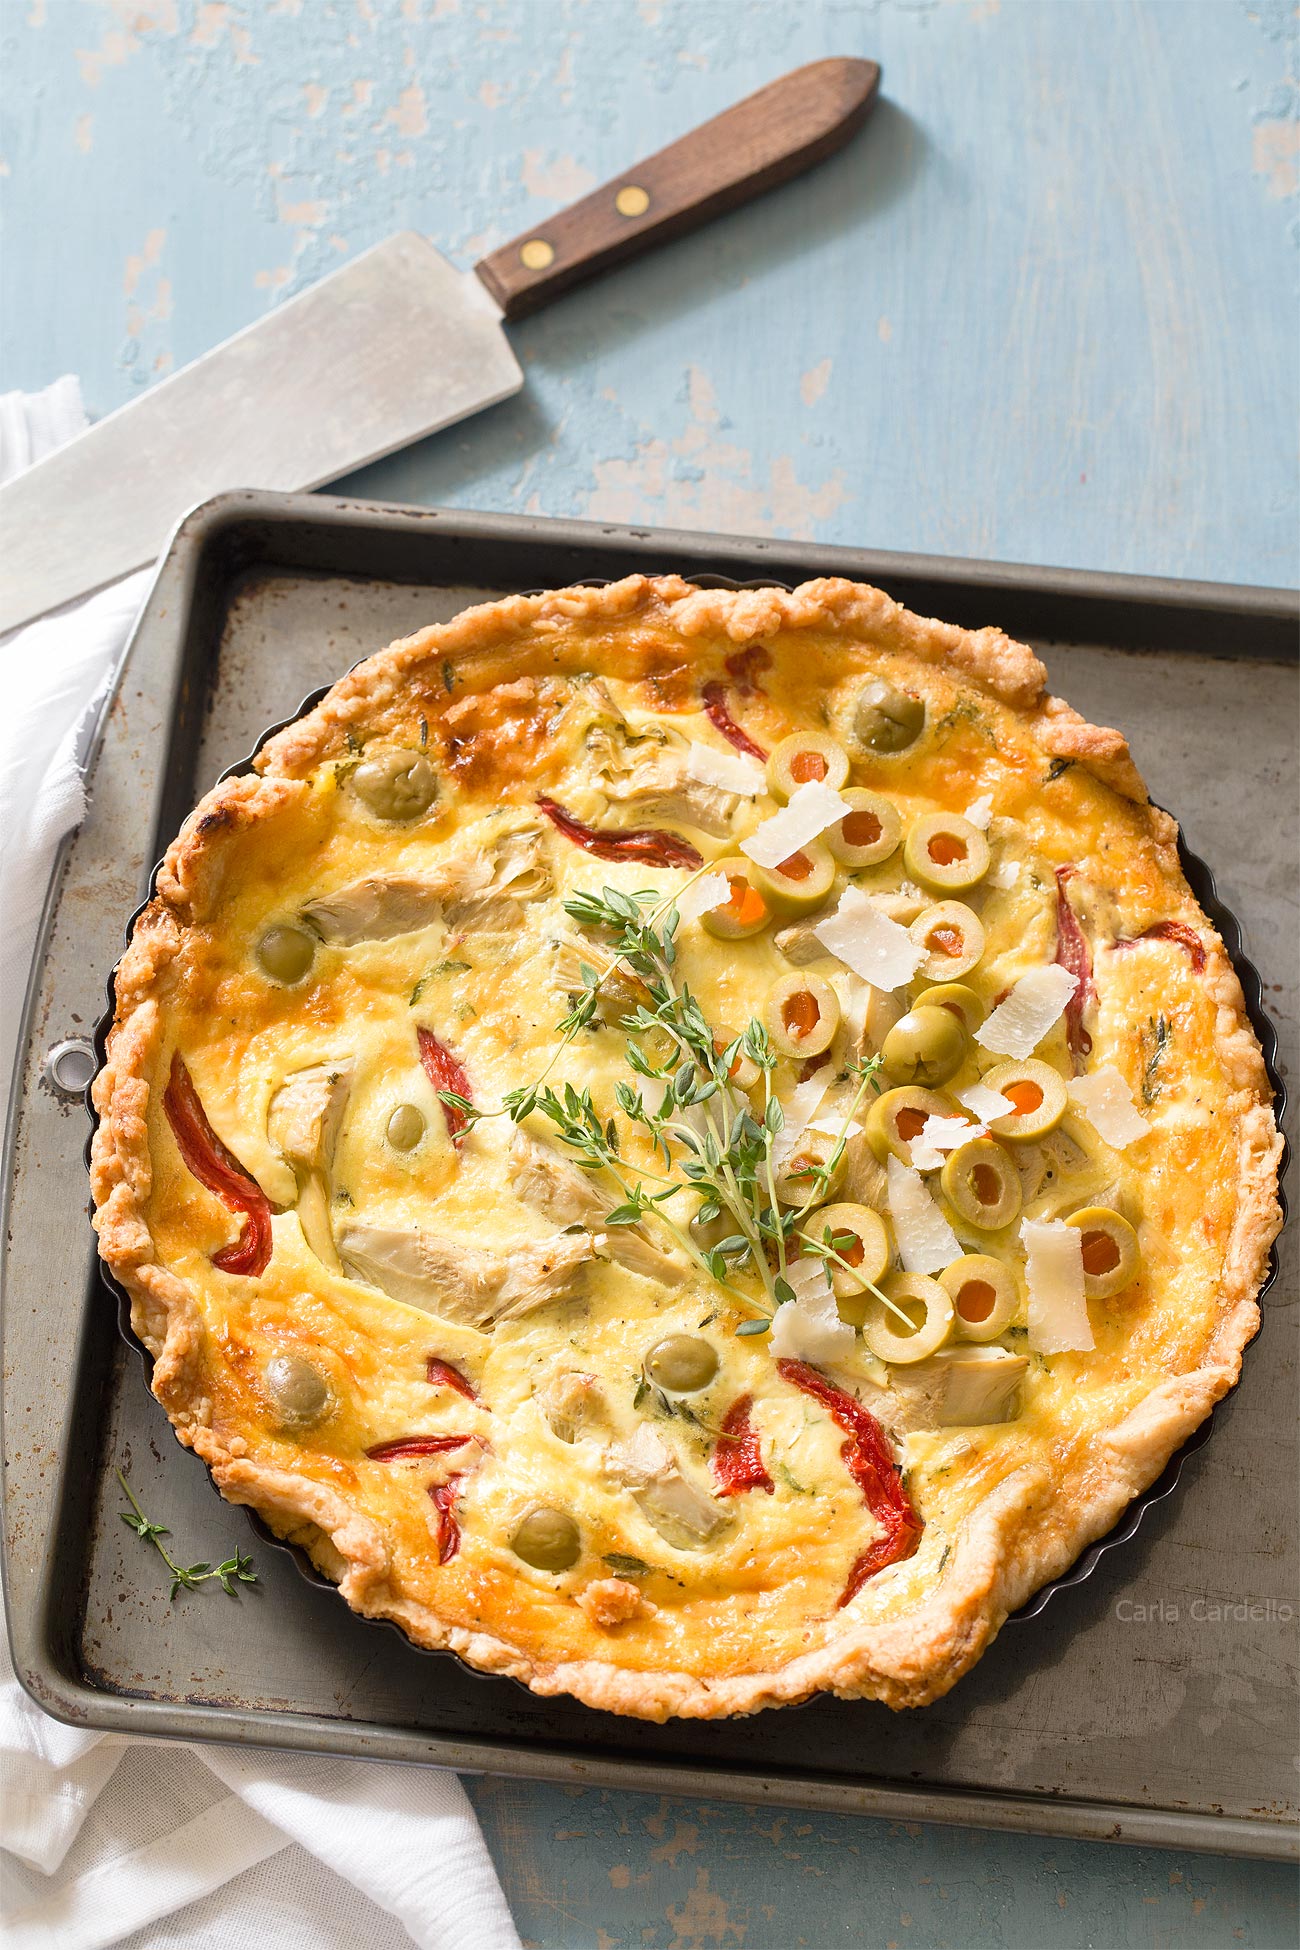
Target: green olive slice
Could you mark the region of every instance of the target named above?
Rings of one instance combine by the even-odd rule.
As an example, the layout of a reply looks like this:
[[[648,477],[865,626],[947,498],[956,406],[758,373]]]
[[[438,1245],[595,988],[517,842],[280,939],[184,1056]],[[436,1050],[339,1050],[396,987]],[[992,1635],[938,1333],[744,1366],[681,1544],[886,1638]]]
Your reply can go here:
[[[1137,1277],[1141,1266],[1140,1248],[1135,1230],[1119,1213],[1108,1207],[1086,1207],[1068,1217],[1065,1222],[1081,1231],[1085,1294],[1088,1299],[1105,1299],[1119,1293]]]
[[[727,940],[746,939],[760,932],[772,918],[772,909],[754,881],[755,870],[747,860],[736,858],[726,858],[716,863],[714,870],[725,875],[729,888],[729,900],[700,914],[701,925],[716,938]]]
[[[938,1277],[954,1304],[954,1332],[961,1339],[977,1342],[991,1341],[1006,1331],[1016,1318],[1021,1306],[1021,1293],[1015,1273],[1006,1263],[990,1255],[971,1253],[963,1256],[946,1267]]]
[[[1014,1112],[991,1121],[988,1128],[998,1137],[1018,1142],[1037,1140],[1056,1127],[1067,1110],[1068,1098],[1065,1082],[1051,1066],[1038,1058],[1003,1063],[986,1073],[981,1080],[988,1088],[997,1092],[1014,1105]]]
[[[926,957],[919,972],[929,981],[946,982],[962,976],[975,967],[984,952],[985,936],[981,922],[969,907],[957,901],[949,900],[927,907],[910,926],[909,933],[914,944],[923,950]]]
[[[904,844],[904,861],[908,872],[922,885],[937,893],[961,892],[975,887],[986,875],[990,862],[989,848],[983,833],[968,820],[960,815],[937,813],[923,816],[912,824]]]
[[[275,981],[287,986],[295,984],[306,976],[314,959],[317,944],[313,936],[298,928],[284,924],[277,924],[267,929],[257,942],[256,957],[265,974]]]
[[[888,1229],[880,1213],[858,1203],[838,1203],[820,1208],[809,1216],[803,1227],[803,1236],[819,1246],[829,1244],[838,1257],[828,1263],[840,1317],[859,1327],[863,1322],[868,1286],[878,1283],[890,1265],[891,1249]]]
[[[938,1280],[919,1274],[895,1273],[886,1275],[879,1284],[890,1305],[885,1305],[876,1295],[869,1296],[862,1336],[869,1350],[883,1361],[895,1364],[911,1364],[933,1355],[948,1337],[954,1322],[953,1301]]]
[[[918,1086],[901,1086],[886,1091],[870,1104],[865,1121],[865,1134],[873,1152],[883,1164],[891,1153],[905,1164],[912,1165],[911,1146],[930,1116],[952,1117],[959,1114],[957,1107],[951,1100],[935,1091]]]
[[[836,791],[848,780],[849,756],[842,746],[827,734],[811,730],[793,734],[780,741],[768,757],[766,770],[768,786],[774,796],[785,802],[802,784],[821,782]]]
[[[916,996],[912,1006],[916,1008],[921,1006],[942,1008],[956,1014],[968,1036],[972,1036],[985,1020],[986,1012],[985,1005],[972,989],[960,983],[952,982],[924,988]]]
[[[264,1370],[266,1386],[272,1401],[277,1421],[282,1428],[296,1430],[308,1428],[322,1420],[331,1402],[331,1393],[327,1380],[311,1362],[298,1355],[280,1354],[268,1361]]]
[[[841,796],[853,809],[826,832],[826,842],[835,858],[844,866],[854,871],[883,863],[893,855],[900,842],[903,826],[897,808],[880,794],[854,787],[841,790]]]
[[[778,1054],[799,1058],[820,1054],[829,1048],[840,1023],[840,1005],[835,991],[824,978],[801,971],[793,971],[772,983],[763,1003],[763,1022]]]
[[[410,822],[425,813],[438,795],[438,778],[426,754],[416,747],[397,747],[367,753],[352,775],[350,783],[353,791],[369,811],[377,817],[392,822]]]
[[[825,904],[834,884],[836,865],[827,845],[814,840],[796,851],[774,868],[767,869],[752,865],[750,871],[752,881],[771,909],[779,914],[792,916],[810,912]]]
[[[425,1134],[426,1120],[422,1112],[414,1104],[404,1103],[397,1106],[390,1115],[386,1127],[386,1138],[391,1147],[400,1152],[409,1152],[418,1146]]]
[[[532,1508],[520,1519],[510,1538],[510,1547],[516,1556],[535,1569],[555,1573],[569,1569],[578,1559],[581,1549],[580,1531],[572,1516],[551,1506],[538,1505]]]
[[[882,678],[868,680],[858,695],[853,712],[853,734],[859,744],[874,756],[894,756],[912,746],[920,736],[925,724],[925,702],[912,694],[901,690]]]
[[[993,1138],[975,1138],[952,1152],[945,1161],[940,1180],[943,1192],[958,1215],[981,1230],[995,1231],[1011,1223],[1020,1212],[1022,1200],[1020,1179],[1012,1158]]]
[[[675,1334],[666,1337],[654,1345],[645,1357],[644,1368],[647,1379],[656,1387],[673,1394],[693,1393],[708,1388],[718,1372],[719,1358],[715,1348],[708,1340],[693,1335]]]
[[[778,1204],[796,1208],[810,1202],[832,1198],[842,1183],[845,1171],[845,1158],[843,1149],[828,1179],[820,1180],[812,1175],[813,1168],[828,1169],[837,1147],[837,1140],[829,1134],[806,1130],[799,1139],[794,1150],[773,1174]]]
[[[898,1084],[940,1085],[950,1079],[964,1060],[968,1046],[966,1033],[959,1017],[945,1008],[920,1005],[907,1012],[886,1034],[881,1050],[885,1071]]]

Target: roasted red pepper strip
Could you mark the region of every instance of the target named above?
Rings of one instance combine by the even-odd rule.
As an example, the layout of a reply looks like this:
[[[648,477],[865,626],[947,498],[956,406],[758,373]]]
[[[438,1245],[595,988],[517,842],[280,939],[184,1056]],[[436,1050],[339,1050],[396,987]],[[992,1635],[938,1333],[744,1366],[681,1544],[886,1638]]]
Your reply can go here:
[[[773,1493],[774,1483],[763,1465],[757,1433],[750,1425],[749,1414],[753,1397],[747,1394],[739,1398],[724,1418],[721,1436],[711,1456],[711,1467],[718,1485],[718,1496],[730,1497],[752,1489]]]
[[[429,1385],[449,1387],[471,1402],[477,1401],[477,1394],[473,1386],[461,1372],[449,1363],[435,1356],[428,1356],[426,1362],[426,1378]]]
[[[1206,964],[1206,954],[1203,942],[1189,925],[1175,921],[1164,921],[1152,925],[1135,937],[1119,937],[1111,944],[1115,951],[1129,949],[1142,941],[1156,939],[1169,941],[1185,949],[1190,956],[1193,972],[1201,974]]]
[[[718,731],[739,751],[764,763],[768,756],[766,750],[756,743],[733,718],[728,708],[726,687],[719,681],[715,680],[704,685],[702,691],[705,713]]]
[[[469,1077],[460,1062],[432,1031],[420,1026],[417,1030],[420,1061],[436,1091],[449,1091],[468,1100],[472,1100],[472,1088]],[[442,1101],[442,1108],[448,1134],[455,1146],[459,1149],[468,1125],[468,1117],[459,1107]]]
[[[636,861],[655,867],[676,867],[693,870],[703,865],[702,856],[691,844],[677,834],[658,829],[604,830],[587,826],[549,797],[538,797],[538,807],[563,835],[590,853],[609,860]]]
[[[437,1513],[438,1562],[444,1566],[459,1550],[461,1531],[455,1515],[455,1507],[464,1478],[460,1473],[448,1477],[443,1483],[431,1485],[428,1492]]]
[[[187,1169],[232,1211],[241,1215],[245,1222],[239,1240],[211,1255],[211,1263],[221,1271],[244,1276],[258,1276],[265,1270],[272,1253],[271,1206],[263,1191],[223,1144],[210,1125],[183,1059],[175,1052],[162,1105]]]
[[[767,695],[762,686],[757,680],[757,673],[771,667],[772,659],[770,652],[761,644],[751,646],[726,658],[723,666],[736,682],[738,688],[743,695]]]
[[[417,1435],[385,1441],[365,1451],[367,1459],[384,1462],[402,1459],[434,1456],[462,1446],[477,1439],[470,1435]]]
[[[1065,892],[1066,883],[1077,871],[1071,865],[1056,869],[1058,930],[1055,962],[1077,977],[1077,985],[1064,1010],[1068,1045],[1078,1068],[1091,1050],[1093,1041],[1083,1025],[1083,1014],[1090,1002],[1096,999],[1089,944]]]
[[[797,1360],[781,1359],[776,1364],[782,1378],[820,1402],[848,1437],[840,1454],[882,1532],[854,1563],[838,1607],[846,1605],[869,1578],[888,1565],[911,1556],[924,1528],[906,1493],[880,1427],[866,1409],[810,1365]]]

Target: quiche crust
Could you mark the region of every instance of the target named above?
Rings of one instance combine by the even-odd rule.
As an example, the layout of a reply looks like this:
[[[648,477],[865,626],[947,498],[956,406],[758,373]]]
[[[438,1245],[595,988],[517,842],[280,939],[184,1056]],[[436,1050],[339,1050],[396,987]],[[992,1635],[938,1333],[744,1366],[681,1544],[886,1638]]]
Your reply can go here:
[[[1109,1529],[1237,1380],[1280,1216],[1276,1183],[1281,1152],[1263,1062],[1227,952],[1181,877],[1174,821],[1151,804],[1121,732],[1091,725],[1046,689],[1046,669],[1030,649],[992,628],[971,631],[911,614],[878,590],[831,578],[793,590],[706,591],[677,578],[633,576],[605,588],[578,587],[487,604],[391,645],[343,677],[318,706],[265,744],[251,774],[218,784],[184,823],[116,972],[116,1016],[93,1095],[98,1118],[91,1172],[101,1256],[130,1295],[133,1327],[153,1357],[152,1391],[228,1500],[254,1507],[279,1535],[301,1546],[359,1614],[396,1622],[419,1647],[452,1650],[476,1668],[618,1713],[654,1720],[745,1714],[826,1691],[907,1708],[939,1698],[973,1665],[1009,1615]],[[190,1220],[174,1211],[178,1174],[159,1111],[178,1022],[211,1021],[237,1047],[242,988],[227,962],[227,929],[266,834],[290,833],[307,858],[329,835],[310,824],[315,779],[422,722],[438,763],[461,779],[472,803],[529,804],[576,674],[594,674],[669,723],[697,719],[699,677],[754,646],[773,657],[778,679],[806,667],[808,683],[844,664],[997,711],[998,739],[1073,774],[1070,803],[1044,827],[1053,841],[1087,818],[1098,836],[1086,865],[1117,859],[1118,914],[1151,898],[1202,943],[1205,965],[1192,976],[1175,945],[1144,950],[1192,1031],[1188,1075],[1213,1072],[1213,1127],[1229,1183],[1218,1232],[1195,1247],[1219,1268],[1196,1323],[1173,1330],[1154,1311],[1141,1316],[1142,1358],[1113,1355],[1115,1415],[1079,1432],[1063,1425],[1060,1467],[1041,1441],[979,1479],[978,1492],[940,1523],[947,1549],[914,1573],[897,1564],[875,1581],[899,1595],[821,1613],[802,1634],[789,1586],[772,1601],[794,1609],[794,1624],[771,1627],[782,1656],[751,1660],[733,1650],[714,1668],[689,1623],[666,1645],[664,1615],[604,1627],[567,1595],[563,1632],[551,1643],[557,1598],[535,1571],[513,1588],[498,1555],[446,1606],[428,1549],[409,1507],[369,1499],[339,1456],[308,1469],[296,1443],[274,1438],[240,1347],[258,1332],[255,1297],[215,1311],[212,1293],[238,1284],[177,1242]],[[360,1370],[362,1331],[341,1313],[330,1281],[312,1332]],[[767,740],[798,705],[802,677],[752,702]],[[1193,1203],[1152,1224],[1167,1255],[1176,1252]],[[960,803],[972,748],[964,744],[942,789]],[[200,1243],[221,1233],[220,1209],[207,1197]],[[930,1469],[923,1446],[908,1475],[924,1489]],[[404,1351],[420,1340],[397,1302]],[[1181,1137],[1183,1167],[1195,1173],[1196,1142]],[[1003,760],[980,756],[995,791]],[[231,1093],[221,1135],[238,1130]]]

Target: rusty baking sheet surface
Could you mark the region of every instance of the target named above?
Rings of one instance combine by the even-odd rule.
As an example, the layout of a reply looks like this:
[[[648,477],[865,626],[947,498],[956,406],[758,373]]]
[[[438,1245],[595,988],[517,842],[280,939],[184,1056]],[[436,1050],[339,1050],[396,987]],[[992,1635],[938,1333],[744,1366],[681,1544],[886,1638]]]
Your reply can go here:
[[[280,1550],[255,1547],[260,1582],[231,1601],[214,1592],[168,1604],[160,1570],[118,1518],[117,1464],[192,1562],[248,1544],[246,1518],[221,1503],[144,1388],[140,1359],[117,1339],[114,1304],[95,1276],[85,1213],[84,1112],[42,1072],[52,1045],[88,1033],[156,847],[215,778],[311,691],[390,638],[506,591],[648,568],[791,581],[826,572],[876,581],[916,607],[968,623],[1001,622],[1043,651],[1055,688],[1096,720],[1123,726],[1155,796],[1180,814],[1190,846],[1214,864],[1225,903],[1241,918],[1290,1065],[1296,1021],[1291,842],[1276,809],[1294,802],[1295,602],[1284,592],[1229,590],[766,543],[252,494],[223,497],[187,518],[169,553],[102,732],[87,821],[68,850],[50,905],[43,965],[32,994],[25,1081],[11,1120],[4,1364],[6,1572],[17,1666],[28,1688],[62,1718],[133,1732],[436,1762],[461,1768],[1266,1855],[1295,1853],[1297,1602],[1295,1247],[1290,1234],[1243,1387],[1217,1411],[1215,1439],[1185,1462],[1182,1486],[1082,1583],[1003,1635],[950,1697],[917,1714],[827,1700],[722,1725],[638,1726],[472,1674],[447,1655],[422,1655],[303,1579]]]

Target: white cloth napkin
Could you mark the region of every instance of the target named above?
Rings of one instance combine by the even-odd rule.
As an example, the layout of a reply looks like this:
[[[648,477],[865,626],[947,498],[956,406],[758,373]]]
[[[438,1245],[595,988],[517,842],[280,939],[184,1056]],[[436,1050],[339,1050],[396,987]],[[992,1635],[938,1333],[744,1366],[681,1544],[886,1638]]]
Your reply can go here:
[[[119,1942],[134,1950],[353,1950],[399,1950],[413,1941],[424,1950],[519,1950],[519,1939],[461,1782],[450,1772],[234,1749],[139,1743],[64,1727],[41,1712],[16,1684],[6,1637],[0,1635],[0,1933],[7,1950],[94,1950]],[[147,570],[0,641],[6,701],[0,727],[0,1101],[6,1100],[25,985],[44,897],[60,843],[85,812],[77,740],[113,679],[150,580]],[[68,376],[38,395],[0,395],[0,482],[36,461],[86,425],[78,381]]]

